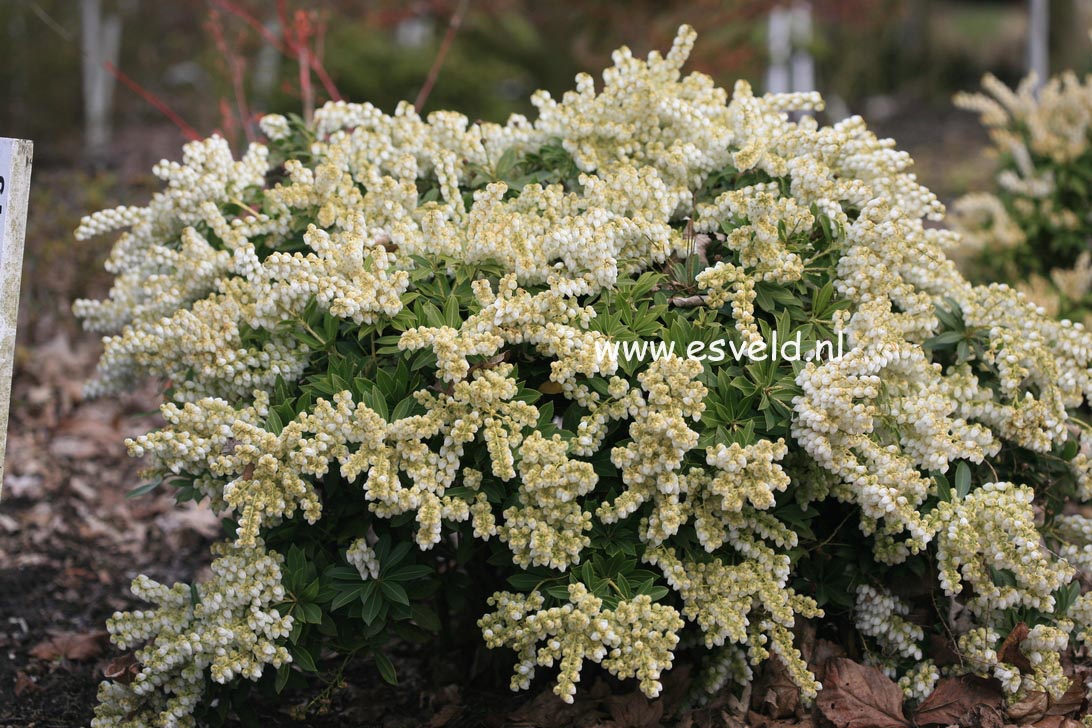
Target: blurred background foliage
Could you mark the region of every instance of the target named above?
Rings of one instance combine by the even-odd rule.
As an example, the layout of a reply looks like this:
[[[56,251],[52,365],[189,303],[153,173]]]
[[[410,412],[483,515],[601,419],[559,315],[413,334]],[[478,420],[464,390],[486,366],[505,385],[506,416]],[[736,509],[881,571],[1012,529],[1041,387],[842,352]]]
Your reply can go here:
[[[156,187],[148,172],[159,158],[178,159],[185,134],[156,105],[174,110],[181,123],[204,135],[219,131],[238,149],[246,142],[246,123],[264,111],[299,112],[303,106],[298,58],[283,48],[301,17],[307,25],[307,45],[345,99],[372,102],[390,113],[401,99],[414,101],[426,81],[455,13],[463,18],[423,110],[455,108],[473,119],[502,121],[511,113],[534,114],[527,98],[539,87],[557,96],[572,87],[574,74],[609,66],[611,51],[625,43],[637,54],[668,47],[679,23],[695,26],[701,36],[689,67],[709,74],[728,89],[740,77],[764,90],[769,57],[767,35],[770,12],[789,3],[766,0],[567,0],[409,0],[0,0],[0,135],[34,139],[36,152],[23,291],[21,341],[31,343],[50,336],[57,326],[72,326],[67,304],[76,296],[101,296],[108,281],[100,272],[105,248],[74,248],[70,233],[83,213],[109,205],[142,201]],[[947,201],[970,190],[990,187],[995,161],[985,153],[989,139],[974,117],[951,106],[953,92],[975,88],[987,70],[1011,85],[1027,71],[1028,3],[1024,0],[812,0],[813,34],[796,42],[814,57],[815,87],[827,97],[826,121],[859,112],[881,136],[891,136],[915,157],[920,178]],[[89,145],[87,96],[89,56],[84,35],[89,9],[116,20],[121,32],[114,61],[119,75],[103,115],[110,132],[104,150]],[[1088,30],[1092,23],[1092,0],[1050,0],[1050,68],[1092,69]],[[330,96],[316,72],[308,75],[317,105]]]
[[[230,0],[180,0],[168,3],[149,0],[100,0],[102,12],[116,15],[122,23],[117,67],[137,84],[165,102],[199,132],[225,131],[220,99],[235,107],[231,66],[239,63],[249,112],[300,110],[298,67],[242,19],[244,14],[262,23],[271,36],[283,35],[281,19],[305,8],[314,25],[314,47],[341,93],[350,100],[368,100],[390,112],[399,100],[416,97],[460,0]],[[778,3],[766,0],[663,0],[542,2],[538,0],[471,0],[425,110],[453,107],[473,118],[501,121],[511,112],[530,113],[529,94],[539,87],[558,94],[571,86],[574,73],[606,66],[611,50],[626,43],[638,54],[667,46],[680,22],[689,22],[702,36],[691,65],[730,87],[736,78],[748,78],[760,88],[766,63],[766,17]],[[991,71],[1007,82],[1017,81],[1025,69],[1026,2],[996,0],[814,0],[815,33],[807,43],[816,61],[816,85],[831,101],[831,114],[862,113],[880,121],[906,107],[948,106],[952,92],[976,86],[982,73]],[[37,141],[39,163],[69,165],[79,157],[83,107],[81,77],[81,0],[0,0],[6,62],[0,65],[0,132]],[[1054,0],[1051,4],[1052,66],[1088,70],[1088,0]],[[162,127],[164,117],[137,94],[119,84],[111,108],[116,148],[109,161],[116,166],[148,133],[129,135],[131,127]]]

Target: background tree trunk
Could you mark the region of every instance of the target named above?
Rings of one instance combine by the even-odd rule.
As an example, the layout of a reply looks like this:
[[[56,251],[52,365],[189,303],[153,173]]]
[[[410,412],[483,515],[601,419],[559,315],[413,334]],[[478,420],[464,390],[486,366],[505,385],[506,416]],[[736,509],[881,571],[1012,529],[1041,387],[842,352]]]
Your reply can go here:
[[[81,0],[81,22],[82,74],[85,128],[84,148],[87,161],[92,167],[103,168],[109,159],[112,130],[112,106],[115,78],[106,68],[106,64],[118,65],[122,24],[120,14],[110,12],[104,18],[101,0]]]

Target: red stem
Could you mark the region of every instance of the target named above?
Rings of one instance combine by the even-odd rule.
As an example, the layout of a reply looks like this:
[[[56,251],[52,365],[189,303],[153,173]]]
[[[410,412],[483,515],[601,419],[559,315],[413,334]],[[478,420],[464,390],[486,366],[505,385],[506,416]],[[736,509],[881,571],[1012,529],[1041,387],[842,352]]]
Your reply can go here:
[[[255,142],[255,136],[250,123],[250,117],[245,88],[243,62],[242,58],[231,50],[224,37],[222,20],[220,14],[214,9],[210,9],[209,18],[209,26],[218,50],[226,63],[230,74],[239,122],[248,141]]]
[[[278,2],[277,7],[278,18],[284,33],[283,38],[273,33],[258,19],[231,0],[209,0],[225,11],[233,14],[255,30],[264,39],[284,55],[298,61],[301,57],[300,47],[290,34],[293,23],[289,20],[287,5],[283,2]],[[307,63],[319,79],[327,93],[334,100],[342,100],[342,96],[321,61],[319,53],[307,53]]]
[[[187,123],[160,98],[137,83],[108,61],[103,65],[114,77],[155,108],[177,126],[182,133],[191,141],[198,141],[203,137],[191,126]]]
[[[211,0],[209,1],[242,20],[249,25],[270,44],[286,55],[290,55],[290,51],[282,39],[268,29],[262,22],[230,0]]]
[[[465,13],[469,5],[469,0],[459,0],[459,3],[450,19],[448,27],[434,62],[418,95],[414,105],[417,112],[420,113],[430,94],[456,35],[460,27]]]
[[[304,116],[305,121],[310,124],[313,118],[314,106],[314,96],[311,81],[311,68],[308,60],[309,56],[308,38],[311,29],[306,14],[302,11],[296,11],[294,27],[294,37],[291,42],[298,56],[299,66],[299,78]]]

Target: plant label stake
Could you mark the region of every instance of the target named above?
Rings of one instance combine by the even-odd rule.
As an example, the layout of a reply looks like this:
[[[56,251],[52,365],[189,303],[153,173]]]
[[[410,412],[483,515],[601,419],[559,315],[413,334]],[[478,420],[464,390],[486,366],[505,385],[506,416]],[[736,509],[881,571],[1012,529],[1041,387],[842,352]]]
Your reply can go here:
[[[13,366],[22,262],[32,160],[33,145],[30,141],[0,137],[0,497],[2,492]]]

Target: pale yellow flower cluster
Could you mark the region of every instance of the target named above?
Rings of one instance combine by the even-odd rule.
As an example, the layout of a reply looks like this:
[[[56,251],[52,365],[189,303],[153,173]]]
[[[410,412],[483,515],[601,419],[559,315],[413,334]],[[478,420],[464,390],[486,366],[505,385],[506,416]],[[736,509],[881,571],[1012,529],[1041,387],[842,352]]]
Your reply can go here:
[[[603,501],[595,514],[603,523],[613,523],[632,515],[645,503],[652,503],[651,515],[642,521],[643,540],[657,545],[673,535],[687,519],[687,510],[683,503],[686,482],[679,472],[686,453],[697,445],[698,433],[688,427],[687,420],[697,421],[704,409],[705,386],[695,380],[702,368],[700,362],[674,357],[653,362],[638,378],[645,392],[644,402],[639,402],[629,427],[630,441],[625,447],[615,447],[611,453],[611,461],[619,470],[626,488],[613,502]]]
[[[1028,149],[1037,155],[1050,158],[1059,163],[1069,162],[1088,150],[1090,128],[1092,124],[1092,78],[1080,79],[1076,74],[1068,71],[1048,79],[1039,89],[1033,75],[1024,79],[1016,89],[1012,90],[994,76],[987,74],[982,84],[988,93],[958,94],[955,100],[957,106],[979,113],[998,148],[1009,150]],[[1023,136],[1016,129],[1027,131],[1027,147]]]
[[[672,548],[653,547],[646,552],[645,561],[660,568],[669,585],[679,593],[684,602],[683,614],[701,627],[707,647],[735,644],[745,645],[748,661],[756,665],[768,658],[771,653],[777,654],[806,699],[814,698],[821,686],[809,670],[799,651],[794,645],[791,629],[797,616],[810,617],[821,616],[822,612],[810,598],[797,594],[787,584],[790,574],[788,556],[774,555],[771,549],[758,541],[745,538],[733,538],[734,544],[747,558],[731,566],[718,559],[705,562],[684,562]]]
[[[250,548],[221,543],[213,546],[212,578],[192,587],[180,583],[168,588],[142,575],[133,584],[133,594],[156,605],[154,609],[117,613],[107,622],[112,641],[123,650],[145,644],[134,653],[141,667],[131,683],[103,682],[99,692],[100,705],[96,709],[92,728],[181,728],[195,725],[192,712],[204,692],[206,669],[213,681],[223,684],[239,677],[257,681],[266,665],[277,667],[292,660],[282,642],[292,629],[293,617],[281,615],[274,607],[286,596],[281,581],[282,556],[265,550],[261,542]]]
[[[1068,563],[1053,558],[1041,545],[1041,537],[1035,526],[1031,505],[1034,494],[1031,488],[1007,483],[987,483],[958,502],[943,502],[929,517],[937,523],[937,553],[940,585],[948,595],[960,594],[965,581],[974,586],[974,596],[964,601],[969,609],[987,617],[992,613],[1016,606],[1028,607],[1050,613],[1054,606],[1054,592],[1072,579],[1075,570]],[[1015,581],[1015,585],[996,585],[991,575],[991,570],[1007,569]]]
[[[878,533],[878,557],[895,563],[920,550],[931,540],[932,532],[921,512],[921,505],[936,486],[922,471],[947,469],[951,461],[964,458],[979,462],[1000,447],[986,427],[963,420],[957,413],[960,401],[978,394],[974,377],[943,377],[938,365],[930,363],[923,349],[897,333],[900,325],[888,302],[881,299],[862,305],[853,319],[848,332],[855,347],[839,361],[820,364],[808,363],[797,379],[805,393],[794,402],[797,416],[793,424],[793,437],[821,466],[843,479],[833,492],[838,498],[859,504],[862,510],[862,529]],[[894,540],[905,530],[910,538]]]
[[[941,678],[940,670],[933,661],[927,659],[917,663],[898,679],[898,684],[907,699],[917,702],[921,702],[933,692],[937,683]]]
[[[996,152],[1012,160],[997,176],[998,186],[1010,196],[1011,215],[997,195],[985,193],[968,194],[956,201],[953,222],[962,235],[964,244],[957,254],[984,254],[1019,247],[1037,230],[1039,245],[1053,245],[1052,237],[1069,237],[1077,247],[1088,220],[1087,210],[1064,200],[1083,195],[1079,171],[1071,172],[1067,180],[1055,171],[1079,170],[1080,159],[1089,152],[1092,141],[1092,75],[1081,79],[1069,71],[1053,77],[1036,90],[1036,78],[1029,76],[1013,91],[989,74],[982,83],[987,93],[957,94],[956,105],[979,113],[994,143]],[[1062,266],[1033,276],[1020,288],[1053,315],[1065,304],[1078,305],[1090,289],[1087,254],[1072,267]],[[1061,253],[1070,261],[1076,251],[1068,250]],[[1024,219],[1024,231],[1017,219]]]
[[[497,530],[500,540],[509,544],[514,554],[514,561],[521,566],[545,566],[565,570],[569,565],[580,563],[580,552],[591,543],[585,532],[592,528],[592,514],[582,508],[580,498],[593,490],[598,480],[591,463],[570,459],[567,453],[567,445],[557,434],[548,440],[535,431],[524,442],[521,448],[519,504],[504,511],[504,525]]]
[[[380,575],[380,561],[375,551],[368,543],[366,538],[359,538],[354,541],[346,551],[346,561],[357,569],[362,579],[378,579]]]
[[[568,586],[570,600],[563,606],[543,609],[544,599],[537,590],[528,595],[499,592],[488,600],[497,609],[479,620],[487,645],[491,647],[507,646],[517,653],[518,660],[512,680],[512,690],[528,689],[538,666],[553,667],[556,661],[560,671],[554,692],[567,703],[573,702],[583,663],[586,659],[599,664],[618,678],[636,677],[643,692],[650,697],[656,697],[662,689],[659,677],[673,665],[673,653],[683,621],[677,611],[668,606],[652,603],[647,595],[621,601],[612,609],[604,609],[603,600],[590,593],[582,583]]]
[[[1018,666],[1002,661],[995,648],[1002,636],[992,627],[976,627],[958,637],[958,648],[964,660],[963,671],[997,679],[1006,693],[1015,701],[1032,691],[1047,692],[1053,700],[1059,700],[1071,684],[1061,664],[1061,655],[1068,645],[1072,622],[1060,619],[1059,626],[1041,624],[1031,628],[1027,636],[1018,647],[1032,667],[1031,673],[1022,673]]]
[[[880,646],[890,653],[918,661],[922,659],[920,643],[924,637],[924,632],[920,626],[907,621],[906,616],[910,610],[909,605],[883,588],[878,589],[872,585],[862,584],[857,587],[854,613],[856,626],[861,633],[875,639]]]
[[[1027,239],[1027,235],[1009,213],[1000,199],[995,195],[987,193],[970,193],[957,199],[953,204],[948,219],[961,233],[961,247],[957,252],[963,254],[1012,249],[1024,244]]]

